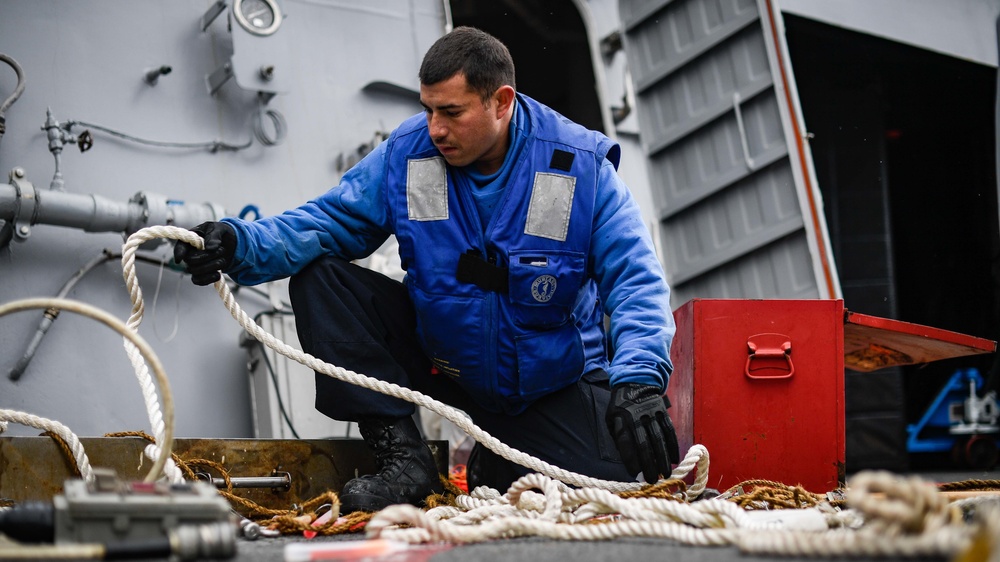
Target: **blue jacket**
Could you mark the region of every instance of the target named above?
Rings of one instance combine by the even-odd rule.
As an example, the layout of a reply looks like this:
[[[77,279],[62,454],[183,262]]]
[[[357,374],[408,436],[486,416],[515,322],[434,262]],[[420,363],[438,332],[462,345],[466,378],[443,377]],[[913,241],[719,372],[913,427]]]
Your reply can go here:
[[[471,195],[471,181],[465,171],[448,166],[430,142],[423,114],[405,121],[389,138],[346,174],[338,187],[294,210],[252,222],[224,219],[236,228],[239,240],[233,265],[227,273],[240,284],[253,284],[292,275],[319,256],[330,254],[349,259],[366,257],[394,233],[399,241],[401,262],[418,317],[418,336],[431,360],[489,410],[516,413],[541,396],[575,382],[583,373],[599,367],[608,370],[612,383],[633,382],[664,387],[671,371],[669,348],[674,332],[667,285],[636,204],[615,171],[619,147],[601,134],[586,130],[526,96],[519,94],[518,153],[509,155],[504,165],[512,167],[502,197],[484,234]],[[610,343],[605,336],[604,313],[610,315]],[[608,348],[614,349],[613,363],[607,361]]]

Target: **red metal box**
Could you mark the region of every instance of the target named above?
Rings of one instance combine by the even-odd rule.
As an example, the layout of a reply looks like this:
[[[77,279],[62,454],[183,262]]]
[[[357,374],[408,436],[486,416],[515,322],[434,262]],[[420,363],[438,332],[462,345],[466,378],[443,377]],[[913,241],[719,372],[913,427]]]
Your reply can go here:
[[[670,354],[675,368],[668,385],[670,414],[677,431],[682,454],[693,444],[703,444],[710,453],[709,486],[721,491],[748,479],[766,479],[803,487],[812,492],[825,492],[837,488],[844,479],[844,309],[842,300],[761,300],[693,299],[674,311],[677,330]]]
[[[844,368],[866,372],[894,365],[908,365],[961,356],[995,352],[997,342],[945,330],[846,311],[842,300],[781,300],[693,299],[674,311],[677,330],[670,354],[675,368],[668,385],[668,395],[682,453],[693,444],[703,444],[710,453],[709,486],[723,491],[745,480],[763,479],[801,486],[812,492],[827,492],[844,483],[845,433]]]

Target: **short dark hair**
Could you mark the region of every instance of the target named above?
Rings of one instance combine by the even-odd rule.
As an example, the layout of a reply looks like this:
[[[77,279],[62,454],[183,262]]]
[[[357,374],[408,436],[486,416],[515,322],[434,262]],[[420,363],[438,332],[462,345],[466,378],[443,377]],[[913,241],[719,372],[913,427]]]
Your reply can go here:
[[[437,40],[425,54],[418,74],[421,84],[432,85],[448,79],[459,72],[463,73],[470,88],[479,93],[484,102],[503,85],[515,86],[515,69],[510,53],[503,43],[491,35],[476,28],[461,25]]]

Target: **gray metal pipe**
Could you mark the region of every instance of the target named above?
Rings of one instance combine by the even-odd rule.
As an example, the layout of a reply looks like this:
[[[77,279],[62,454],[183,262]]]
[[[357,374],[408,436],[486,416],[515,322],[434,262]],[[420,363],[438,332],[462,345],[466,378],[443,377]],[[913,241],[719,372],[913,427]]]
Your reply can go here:
[[[210,203],[192,205],[171,201],[160,195],[142,192],[138,193],[126,202],[117,202],[97,194],[83,194],[46,190],[36,190],[30,182],[13,180],[15,184],[0,184],[0,220],[15,224],[15,236],[26,237],[32,225],[44,224],[76,228],[89,232],[122,232],[127,236],[145,227],[157,225],[171,225],[189,229],[205,221],[218,220],[227,215],[221,206]]]
[[[160,195],[140,192],[126,202],[117,202],[97,194],[80,194],[49,190],[36,190],[30,182],[24,179],[24,171],[17,167],[11,175],[12,184],[0,184],[0,223],[6,235],[0,239],[0,247],[5,246],[13,236],[22,241],[29,236],[33,225],[42,224],[77,228],[87,232],[121,232],[128,236],[145,227],[159,225],[171,225],[190,229],[204,221],[218,220],[227,215],[222,207],[209,203],[190,205],[171,201]],[[15,381],[22,376],[50,327],[58,315],[59,310],[47,310],[21,359],[8,374],[9,379]],[[60,291],[59,296],[63,296],[90,270],[114,256],[106,251],[77,271]],[[152,248],[163,241],[151,241],[145,247]]]

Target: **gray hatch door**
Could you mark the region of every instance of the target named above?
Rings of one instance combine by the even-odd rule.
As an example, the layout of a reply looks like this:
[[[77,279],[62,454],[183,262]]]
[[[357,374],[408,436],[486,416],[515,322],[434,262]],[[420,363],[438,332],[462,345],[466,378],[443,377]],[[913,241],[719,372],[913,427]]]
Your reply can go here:
[[[842,298],[820,198],[778,12],[770,0],[620,0],[620,11],[626,52],[635,89],[640,135],[648,160],[650,184],[659,227],[654,233],[673,292],[674,307],[694,298]]]

